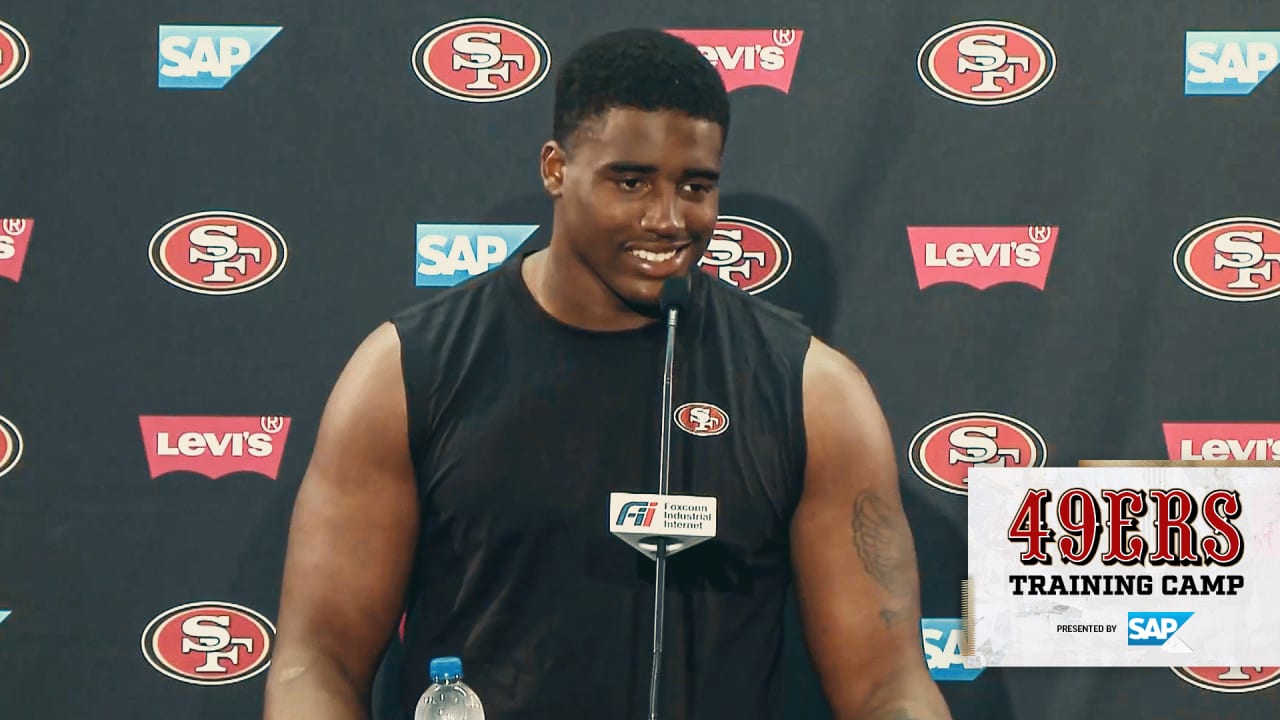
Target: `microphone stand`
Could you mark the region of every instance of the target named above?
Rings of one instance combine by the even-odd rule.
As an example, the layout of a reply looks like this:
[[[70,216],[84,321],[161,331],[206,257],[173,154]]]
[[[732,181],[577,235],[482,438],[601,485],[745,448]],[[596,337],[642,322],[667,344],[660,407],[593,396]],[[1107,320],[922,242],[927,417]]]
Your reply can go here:
[[[673,377],[674,351],[678,313],[678,307],[672,307],[667,312],[667,334],[664,364],[660,432],[659,482],[658,493],[663,496],[669,493],[671,431],[673,408]],[[661,659],[663,648],[666,573],[667,569],[667,539],[657,538],[656,556],[652,664],[649,700],[649,720],[658,720],[657,710],[660,680]]]

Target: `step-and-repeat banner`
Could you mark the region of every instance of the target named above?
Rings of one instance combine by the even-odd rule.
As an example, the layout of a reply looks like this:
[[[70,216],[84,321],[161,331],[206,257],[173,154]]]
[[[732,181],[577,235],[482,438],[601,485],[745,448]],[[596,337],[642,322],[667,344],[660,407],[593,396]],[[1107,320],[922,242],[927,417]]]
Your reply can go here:
[[[959,587],[966,570],[966,476],[972,466],[1074,466],[1080,458],[1280,459],[1275,367],[1280,346],[1280,196],[1275,178],[1280,87],[1280,6],[1263,0],[1134,2],[734,2],[585,5],[569,2],[256,2],[16,0],[0,5],[0,700],[3,718],[253,718],[269,667],[288,519],[328,390],[360,338],[395,311],[547,241],[551,209],[537,178],[537,149],[549,135],[557,65],[590,36],[629,26],[659,27],[692,41],[724,77],[734,104],[718,229],[701,271],[805,315],[819,335],[857,360],[875,385],[899,446],[902,490],[920,554],[923,588],[922,654],[961,719],[1271,718],[1280,710],[1280,667],[968,668],[962,658]],[[784,672],[806,718],[828,718],[791,614]]]

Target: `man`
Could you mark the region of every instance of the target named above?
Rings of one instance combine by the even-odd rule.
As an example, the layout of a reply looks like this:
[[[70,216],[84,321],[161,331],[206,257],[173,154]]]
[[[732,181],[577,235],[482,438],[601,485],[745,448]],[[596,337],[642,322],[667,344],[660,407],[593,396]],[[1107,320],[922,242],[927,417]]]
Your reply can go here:
[[[678,330],[676,404],[699,403],[702,424],[682,423],[672,439],[672,492],[718,497],[718,536],[670,558],[662,720],[761,720],[778,717],[783,608],[793,575],[809,649],[826,696],[838,720],[948,720],[948,711],[922,660],[914,545],[901,507],[892,441],[874,395],[855,365],[810,335],[794,317],[696,270],[719,215],[717,185],[730,112],[725,89],[714,69],[691,45],[659,31],[617,32],[590,42],[569,59],[557,81],[554,133],[541,152],[541,176],[555,207],[549,247],[513,256],[500,267],[410,308],[374,331],[357,349],[332,391],[293,513],[276,641],[266,696],[266,720],[366,718],[373,675],[404,610],[406,667],[400,706],[406,717],[426,685],[430,657],[458,655],[491,720],[628,720],[647,716],[654,565],[606,531],[609,492],[652,492],[657,474],[658,411],[665,330],[656,307],[664,278],[687,276],[693,301]]]

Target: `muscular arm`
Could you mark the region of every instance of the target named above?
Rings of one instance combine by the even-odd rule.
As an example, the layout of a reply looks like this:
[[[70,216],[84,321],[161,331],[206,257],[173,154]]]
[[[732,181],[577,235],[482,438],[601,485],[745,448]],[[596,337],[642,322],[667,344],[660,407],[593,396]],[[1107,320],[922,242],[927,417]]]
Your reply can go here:
[[[400,615],[418,529],[418,506],[408,445],[406,412],[397,336],[393,327],[386,323],[372,333],[356,351],[334,387],[322,417],[313,455],[299,490],[292,517],[285,564],[276,644],[266,686],[264,720],[352,720],[368,718],[372,679]]]
[[[865,378],[848,359],[815,339],[807,354],[804,375],[804,412],[808,454],[804,489],[790,528],[798,599],[807,644],[825,694],[837,720],[951,720],[943,698],[928,673],[921,646],[918,571],[911,532],[902,509],[893,445],[879,405]]]

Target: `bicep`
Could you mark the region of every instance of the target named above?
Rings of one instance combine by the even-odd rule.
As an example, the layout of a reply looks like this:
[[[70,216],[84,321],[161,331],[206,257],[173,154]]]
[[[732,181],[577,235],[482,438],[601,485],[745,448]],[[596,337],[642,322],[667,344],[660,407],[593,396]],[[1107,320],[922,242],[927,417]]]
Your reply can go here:
[[[400,613],[418,530],[418,504],[408,444],[406,411],[397,337],[392,326],[383,324],[356,351],[333,389],[321,420],[313,454],[296,499],[290,527],[282,590],[279,629],[279,650],[286,653],[292,644],[333,658],[359,687],[368,686]]]
[[[912,536],[902,508],[893,443],[878,402],[862,374],[843,356],[815,342],[806,362],[804,412],[808,450],[804,489],[791,526],[797,594],[810,653],[831,703],[847,709],[859,707],[876,687],[893,675],[923,664],[919,635],[918,573]]]

